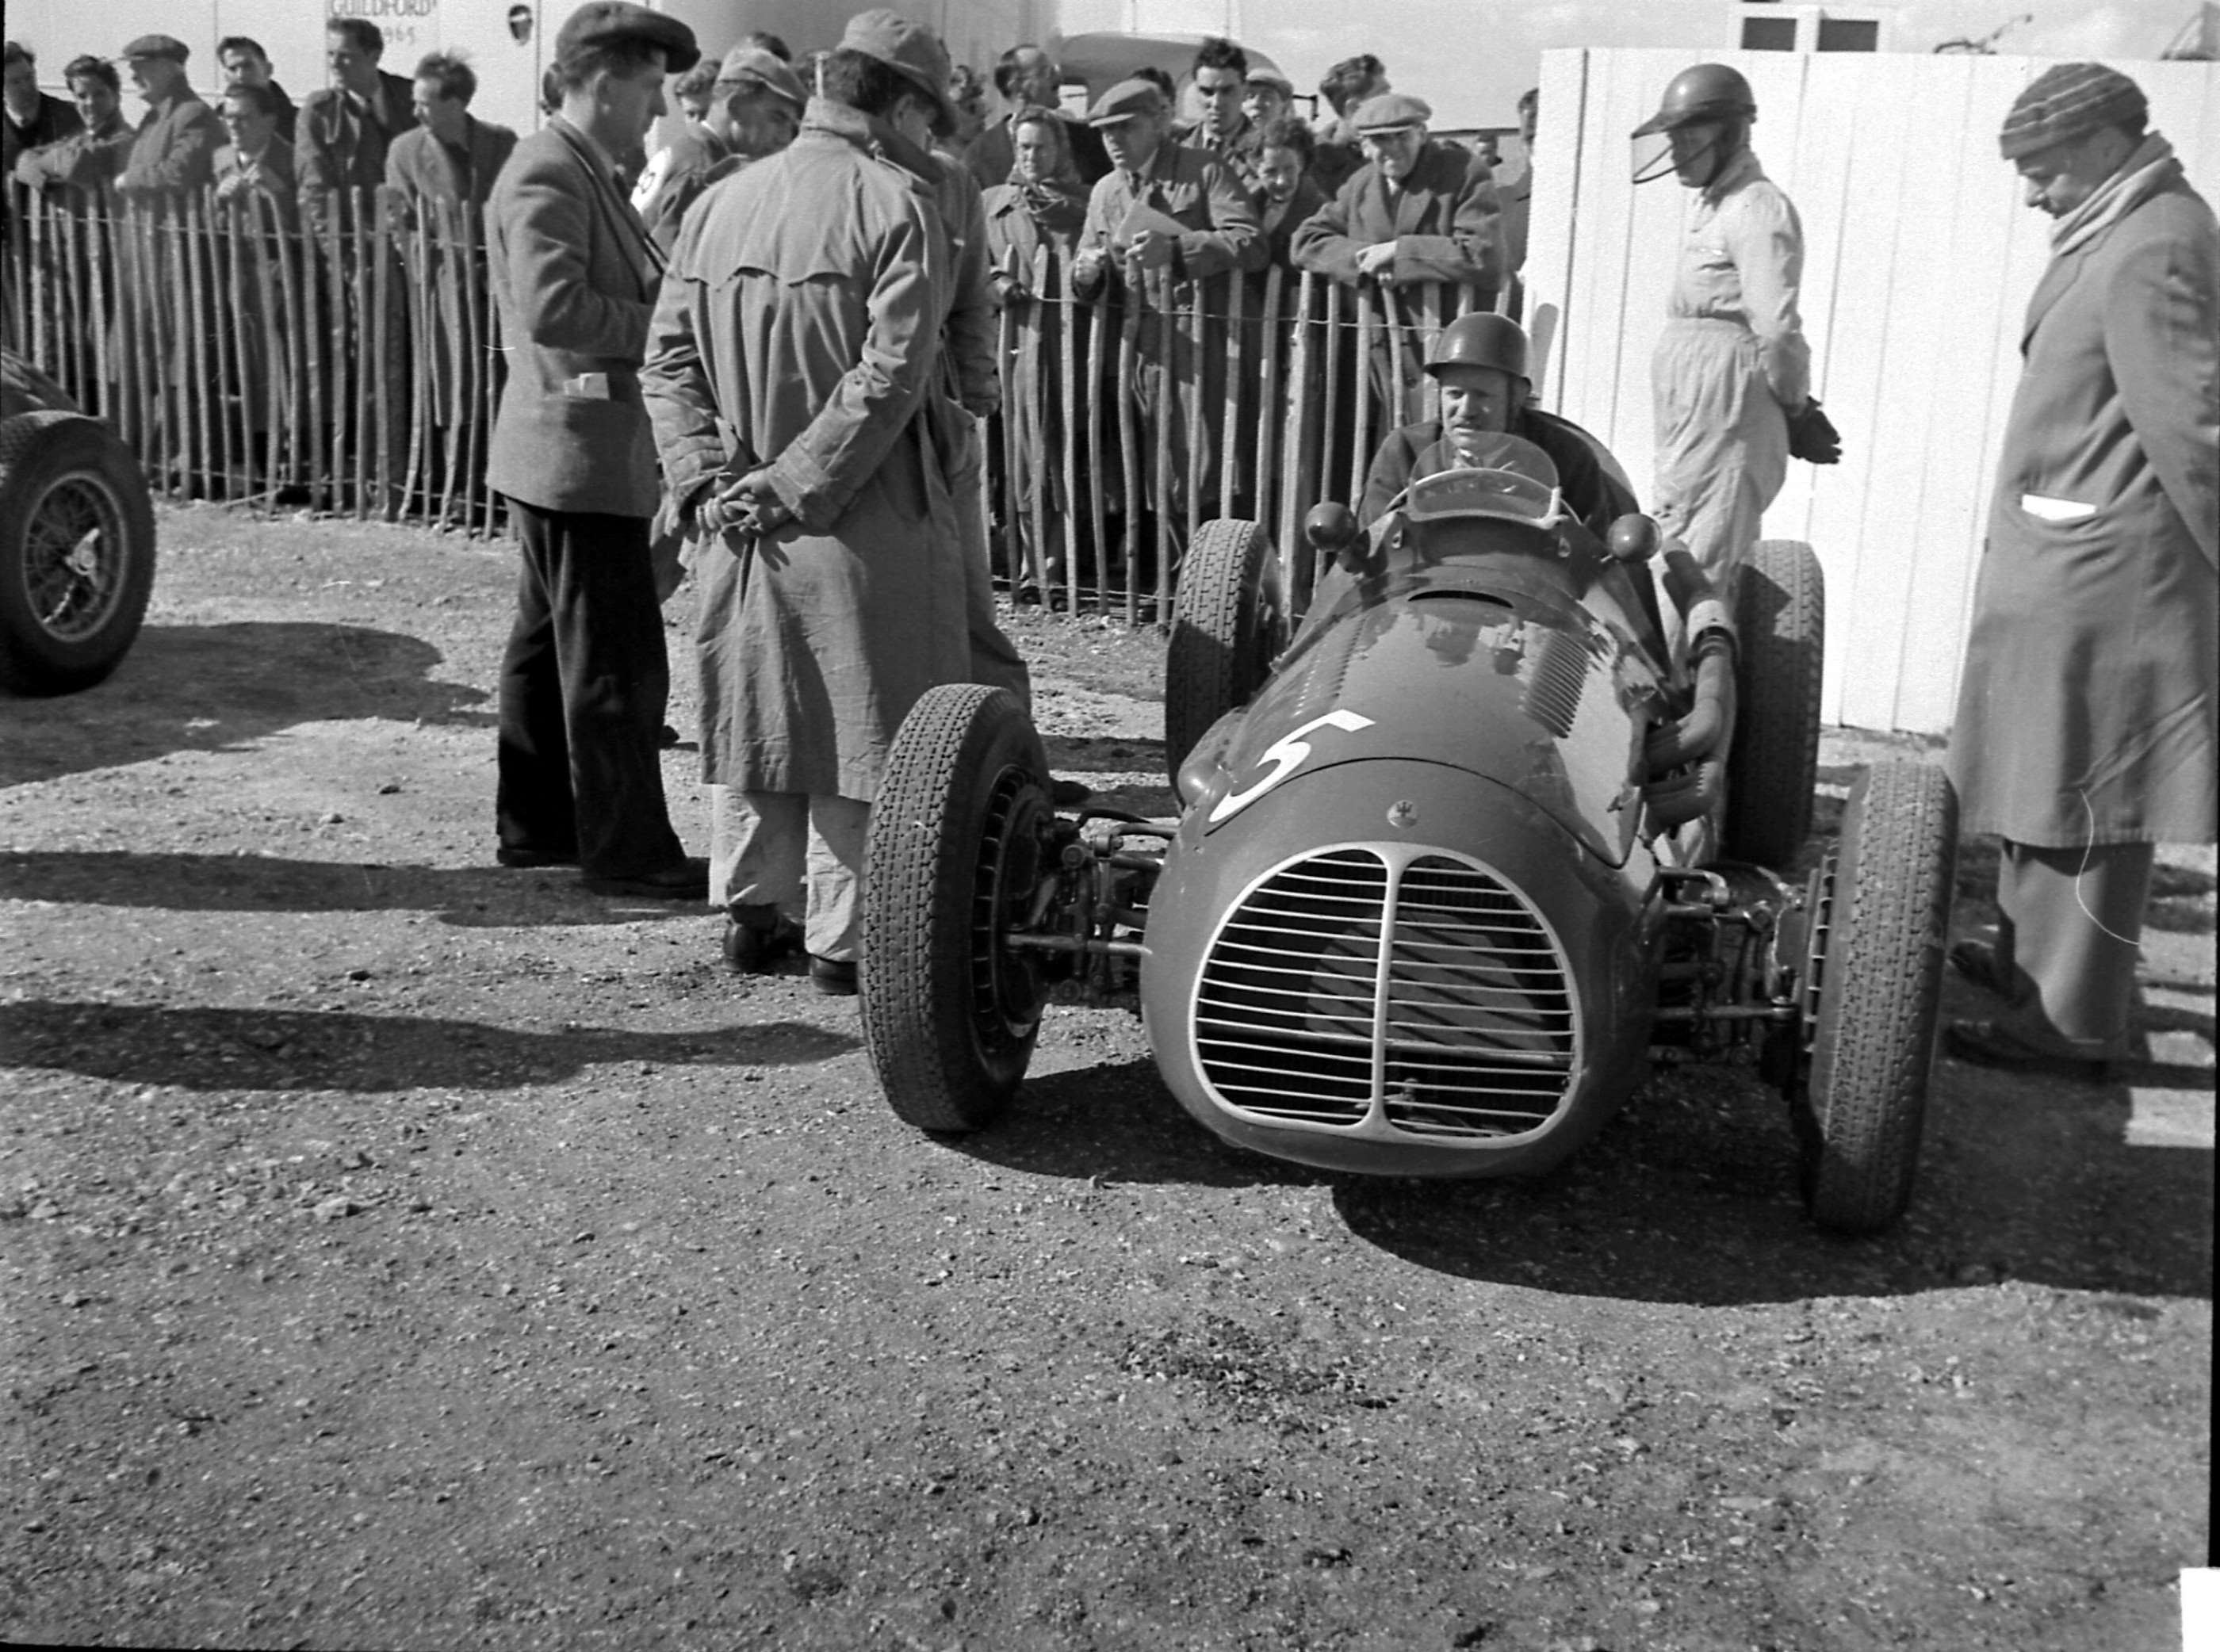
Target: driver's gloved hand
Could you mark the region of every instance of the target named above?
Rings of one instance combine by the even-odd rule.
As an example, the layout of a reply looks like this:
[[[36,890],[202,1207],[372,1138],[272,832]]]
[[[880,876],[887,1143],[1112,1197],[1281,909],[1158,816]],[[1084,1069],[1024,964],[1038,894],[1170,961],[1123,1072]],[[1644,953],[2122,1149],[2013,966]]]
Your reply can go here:
[[[1799,411],[1788,416],[1789,452],[1792,457],[1816,464],[1833,464],[1840,462],[1842,452],[1840,435],[1823,411],[1818,399],[1812,398]]]

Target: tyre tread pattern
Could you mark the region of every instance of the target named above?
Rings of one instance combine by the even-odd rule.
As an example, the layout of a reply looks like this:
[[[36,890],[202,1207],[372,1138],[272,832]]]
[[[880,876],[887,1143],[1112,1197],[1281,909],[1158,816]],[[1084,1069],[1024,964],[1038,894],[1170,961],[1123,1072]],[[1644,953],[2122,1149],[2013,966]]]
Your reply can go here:
[[[868,827],[858,967],[860,1010],[867,1047],[889,1104],[899,1117],[921,1130],[951,1132],[974,1131],[991,1122],[1013,1095],[1032,1051],[1030,1035],[1007,1048],[983,1049],[978,1032],[976,974],[970,950],[979,851],[989,789],[996,776],[1018,768],[1045,788],[1048,776],[1038,769],[1039,742],[1018,701],[1006,690],[963,683],[933,689],[918,701],[898,732]]]
[[[1274,549],[1261,524],[1223,517],[1200,524],[1182,564],[1165,668],[1165,753],[1168,771],[1175,785],[1180,767],[1203,734],[1225,714],[1244,703],[1263,683],[1281,640],[1285,607],[1268,583],[1274,579]]]
[[[1816,786],[1824,650],[1825,611],[1824,572],[1811,546],[1799,540],[1766,540],[1756,545],[1739,573],[1735,604],[1743,664],[1724,826],[1724,851],[1732,857],[1777,868],[1792,865],[1811,832]]]
[[[1930,764],[1888,760],[1872,766],[1847,814],[1834,880],[1835,913],[1806,1089],[1796,1119],[1804,1142],[1805,1196],[1815,1222],[1837,1232],[1861,1234],[1880,1231],[1901,1216],[1911,1196],[1933,1057],[1955,875],[1957,802],[1946,775]]]

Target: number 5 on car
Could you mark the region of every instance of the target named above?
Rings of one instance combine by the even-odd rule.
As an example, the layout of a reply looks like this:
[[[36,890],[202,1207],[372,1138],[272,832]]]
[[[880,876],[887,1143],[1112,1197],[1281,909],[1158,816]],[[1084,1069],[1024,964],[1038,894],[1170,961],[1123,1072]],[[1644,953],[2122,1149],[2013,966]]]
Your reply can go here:
[[[1327,726],[1352,733],[1374,726],[1374,720],[1354,712],[1338,708],[1295,727],[1261,754],[1263,761],[1272,765],[1271,771],[1250,786],[1225,796],[1212,810],[1208,818],[1213,825],[1225,820],[1275,786],[1308,758],[1313,745],[1303,737]]]

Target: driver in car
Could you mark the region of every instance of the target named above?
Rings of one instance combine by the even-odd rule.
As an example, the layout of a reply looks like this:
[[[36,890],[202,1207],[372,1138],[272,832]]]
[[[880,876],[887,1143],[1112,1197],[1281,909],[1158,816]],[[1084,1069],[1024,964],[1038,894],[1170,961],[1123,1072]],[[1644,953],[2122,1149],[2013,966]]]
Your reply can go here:
[[[1572,425],[1529,406],[1528,339],[1519,324],[1494,313],[1477,312],[1462,315],[1440,333],[1424,367],[1440,383],[1441,419],[1401,427],[1388,435],[1375,458],[1357,512],[1358,521],[1368,531],[1412,482],[1440,471],[1478,464],[1492,437],[1508,433],[1540,447],[1555,465],[1566,508],[1600,539],[1606,536],[1612,520],[1637,508],[1630,492],[1611,477],[1584,437]]]

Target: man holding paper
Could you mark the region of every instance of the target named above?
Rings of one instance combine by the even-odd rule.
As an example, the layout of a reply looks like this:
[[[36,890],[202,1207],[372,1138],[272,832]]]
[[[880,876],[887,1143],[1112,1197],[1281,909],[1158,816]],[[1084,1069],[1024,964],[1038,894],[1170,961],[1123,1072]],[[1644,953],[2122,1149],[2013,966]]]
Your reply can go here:
[[[1953,964],[2005,1001],[2005,1015],[1952,1025],[1946,1044],[1960,1059],[2094,1079],[2128,1052],[2136,955],[2156,843],[2210,844],[2216,838],[2216,754],[2220,739],[2220,227],[2162,137],[2146,130],[2147,100],[2133,81],[2103,65],[2058,65],[2031,81],[2006,116],[1999,146],[2024,181],[2027,203],[2054,217],[2052,259],[2033,296],[2021,341],[2025,365],[2006,427],[1949,755],[1966,830],[2001,836],[1996,939],[1953,948]]]
[[[1200,371],[1194,342],[1182,327],[1164,327],[1147,296],[1152,284],[1174,308],[1185,307],[1193,296],[1168,291],[1165,284],[1188,282],[1234,269],[1255,273],[1269,255],[1252,204],[1240,181],[1211,156],[1169,140],[1170,115],[1163,94],[1153,83],[1136,77],[1110,88],[1089,111],[1088,124],[1101,133],[1113,169],[1094,185],[1073,267],[1073,285],[1081,296],[1091,296],[1114,277],[1130,316],[1138,315],[1137,373],[1130,388],[1144,429],[1152,439],[1143,443],[1143,501],[1127,501],[1128,510],[1155,510],[1160,497],[1172,516],[1184,517],[1190,443],[1177,387]],[[1213,425],[1206,419],[1191,436],[1201,446],[1200,495],[1206,501],[1216,496],[1219,455]],[[1169,421],[1170,475],[1154,477],[1157,421]],[[1223,356],[1223,333],[1202,345],[1204,358]]]

